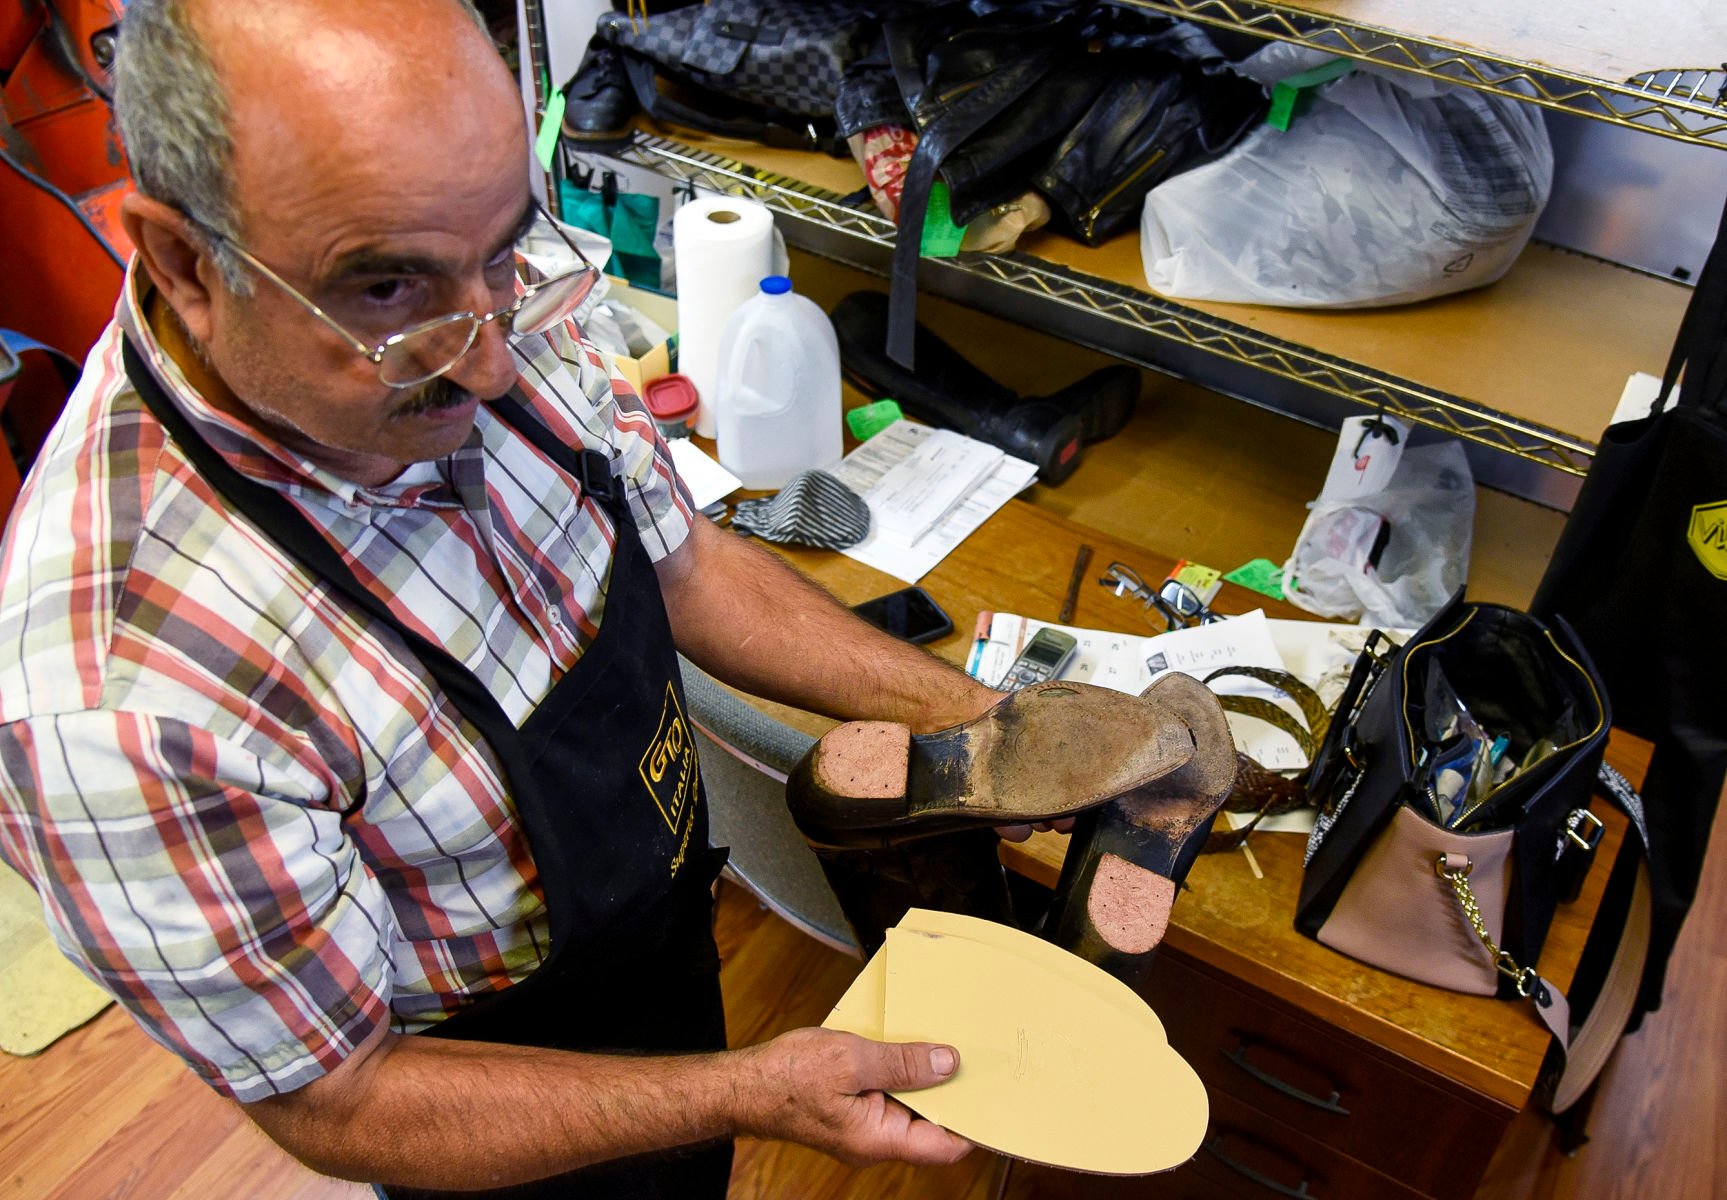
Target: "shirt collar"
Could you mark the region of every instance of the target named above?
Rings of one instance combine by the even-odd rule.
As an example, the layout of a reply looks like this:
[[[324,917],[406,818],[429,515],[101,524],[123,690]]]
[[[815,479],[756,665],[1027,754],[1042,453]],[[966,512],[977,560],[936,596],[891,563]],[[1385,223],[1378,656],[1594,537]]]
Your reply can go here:
[[[130,263],[114,316],[171,402],[175,404],[217,453],[244,476],[278,491],[325,496],[346,508],[374,506],[409,507],[420,504],[457,504],[457,497],[444,480],[448,473],[409,470],[392,482],[369,487],[355,483],[303,458],[263,431],[212,406],[187,379],[179,366],[160,344],[146,318],[148,301],[156,289],[136,254]],[[464,446],[455,452],[457,456],[480,453],[481,437],[477,422]]]

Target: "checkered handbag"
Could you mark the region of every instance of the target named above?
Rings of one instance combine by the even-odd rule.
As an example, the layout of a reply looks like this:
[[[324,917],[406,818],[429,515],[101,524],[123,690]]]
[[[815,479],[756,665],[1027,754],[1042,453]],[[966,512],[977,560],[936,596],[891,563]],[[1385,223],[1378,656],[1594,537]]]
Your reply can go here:
[[[713,0],[650,16],[605,13],[599,18],[595,37],[651,60],[665,72],[726,95],[801,118],[831,118],[844,70],[866,51],[880,24],[879,6],[847,0]]]

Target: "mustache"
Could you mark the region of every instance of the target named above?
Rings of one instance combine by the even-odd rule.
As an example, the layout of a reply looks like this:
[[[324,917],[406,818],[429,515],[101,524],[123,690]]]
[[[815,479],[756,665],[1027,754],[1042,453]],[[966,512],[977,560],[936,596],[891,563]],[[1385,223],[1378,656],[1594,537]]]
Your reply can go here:
[[[449,409],[461,406],[473,398],[473,394],[455,385],[446,376],[439,376],[418,387],[396,408],[394,416],[409,417],[423,413]]]

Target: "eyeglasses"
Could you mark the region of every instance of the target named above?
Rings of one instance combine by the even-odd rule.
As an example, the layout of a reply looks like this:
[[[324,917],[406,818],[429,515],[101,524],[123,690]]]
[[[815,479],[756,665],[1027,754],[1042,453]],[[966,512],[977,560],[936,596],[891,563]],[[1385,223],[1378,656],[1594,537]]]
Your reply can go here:
[[[1155,590],[1133,569],[1119,562],[1112,562],[1098,583],[1113,590],[1115,594],[1140,601],[1146,609],[1156,608],[1163,617],[1169,630],[1185,628],[1193,624],[1209,624],[1224,620],[1223,616],[1211,610],[1193,589],[1179,580],[1167,579]]]
[[[539,212],[578,259],[578,263],[537,281],[525,283],[511,304],[482,315],[469,310],[422,321],[369,345],[239,244],[188,215],[187,219],[209,237],[229,247],[250,267],[288,294],[377,367],[380,382],[397,389],[412,387],[448,372],[467,354],[485,325],[496,320],[505,331],[526,335],[546,332],[574,312],[593,290],[601,274],[569,236],[540,207]]]

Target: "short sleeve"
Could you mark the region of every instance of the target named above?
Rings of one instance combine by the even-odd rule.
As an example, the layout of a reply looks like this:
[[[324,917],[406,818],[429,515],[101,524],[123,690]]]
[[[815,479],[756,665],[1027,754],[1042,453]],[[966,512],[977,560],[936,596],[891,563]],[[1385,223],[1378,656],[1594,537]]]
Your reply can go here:
[[[186,723],[137,713],[92,711],[32,718],[0,726],[0,851],[38,890],[50,928],[66,956],[128,1009],[151,1036],[178,1054],[217,1091],[245,1102],[296,1089],[331,1071],[388,1018],[394,928],[387,900],[334,813],[318,803],[327,790],[314,772],[275,756],[267,759]]]
[[[586,447],[604,450],[614,461],[614,470],[624,482],[629,505],[644,545],[654,562],[665,558],[685,542],[696,514],[689,490],[678,475],[667,442],[630,384],[617,372],[613,359],[582,337],[572,322],[545,338],[525,339],[516,347],[523,360],[523,379],[531,398],[541,401],[555,431],[559,423],[569,423],[567,434]]]

